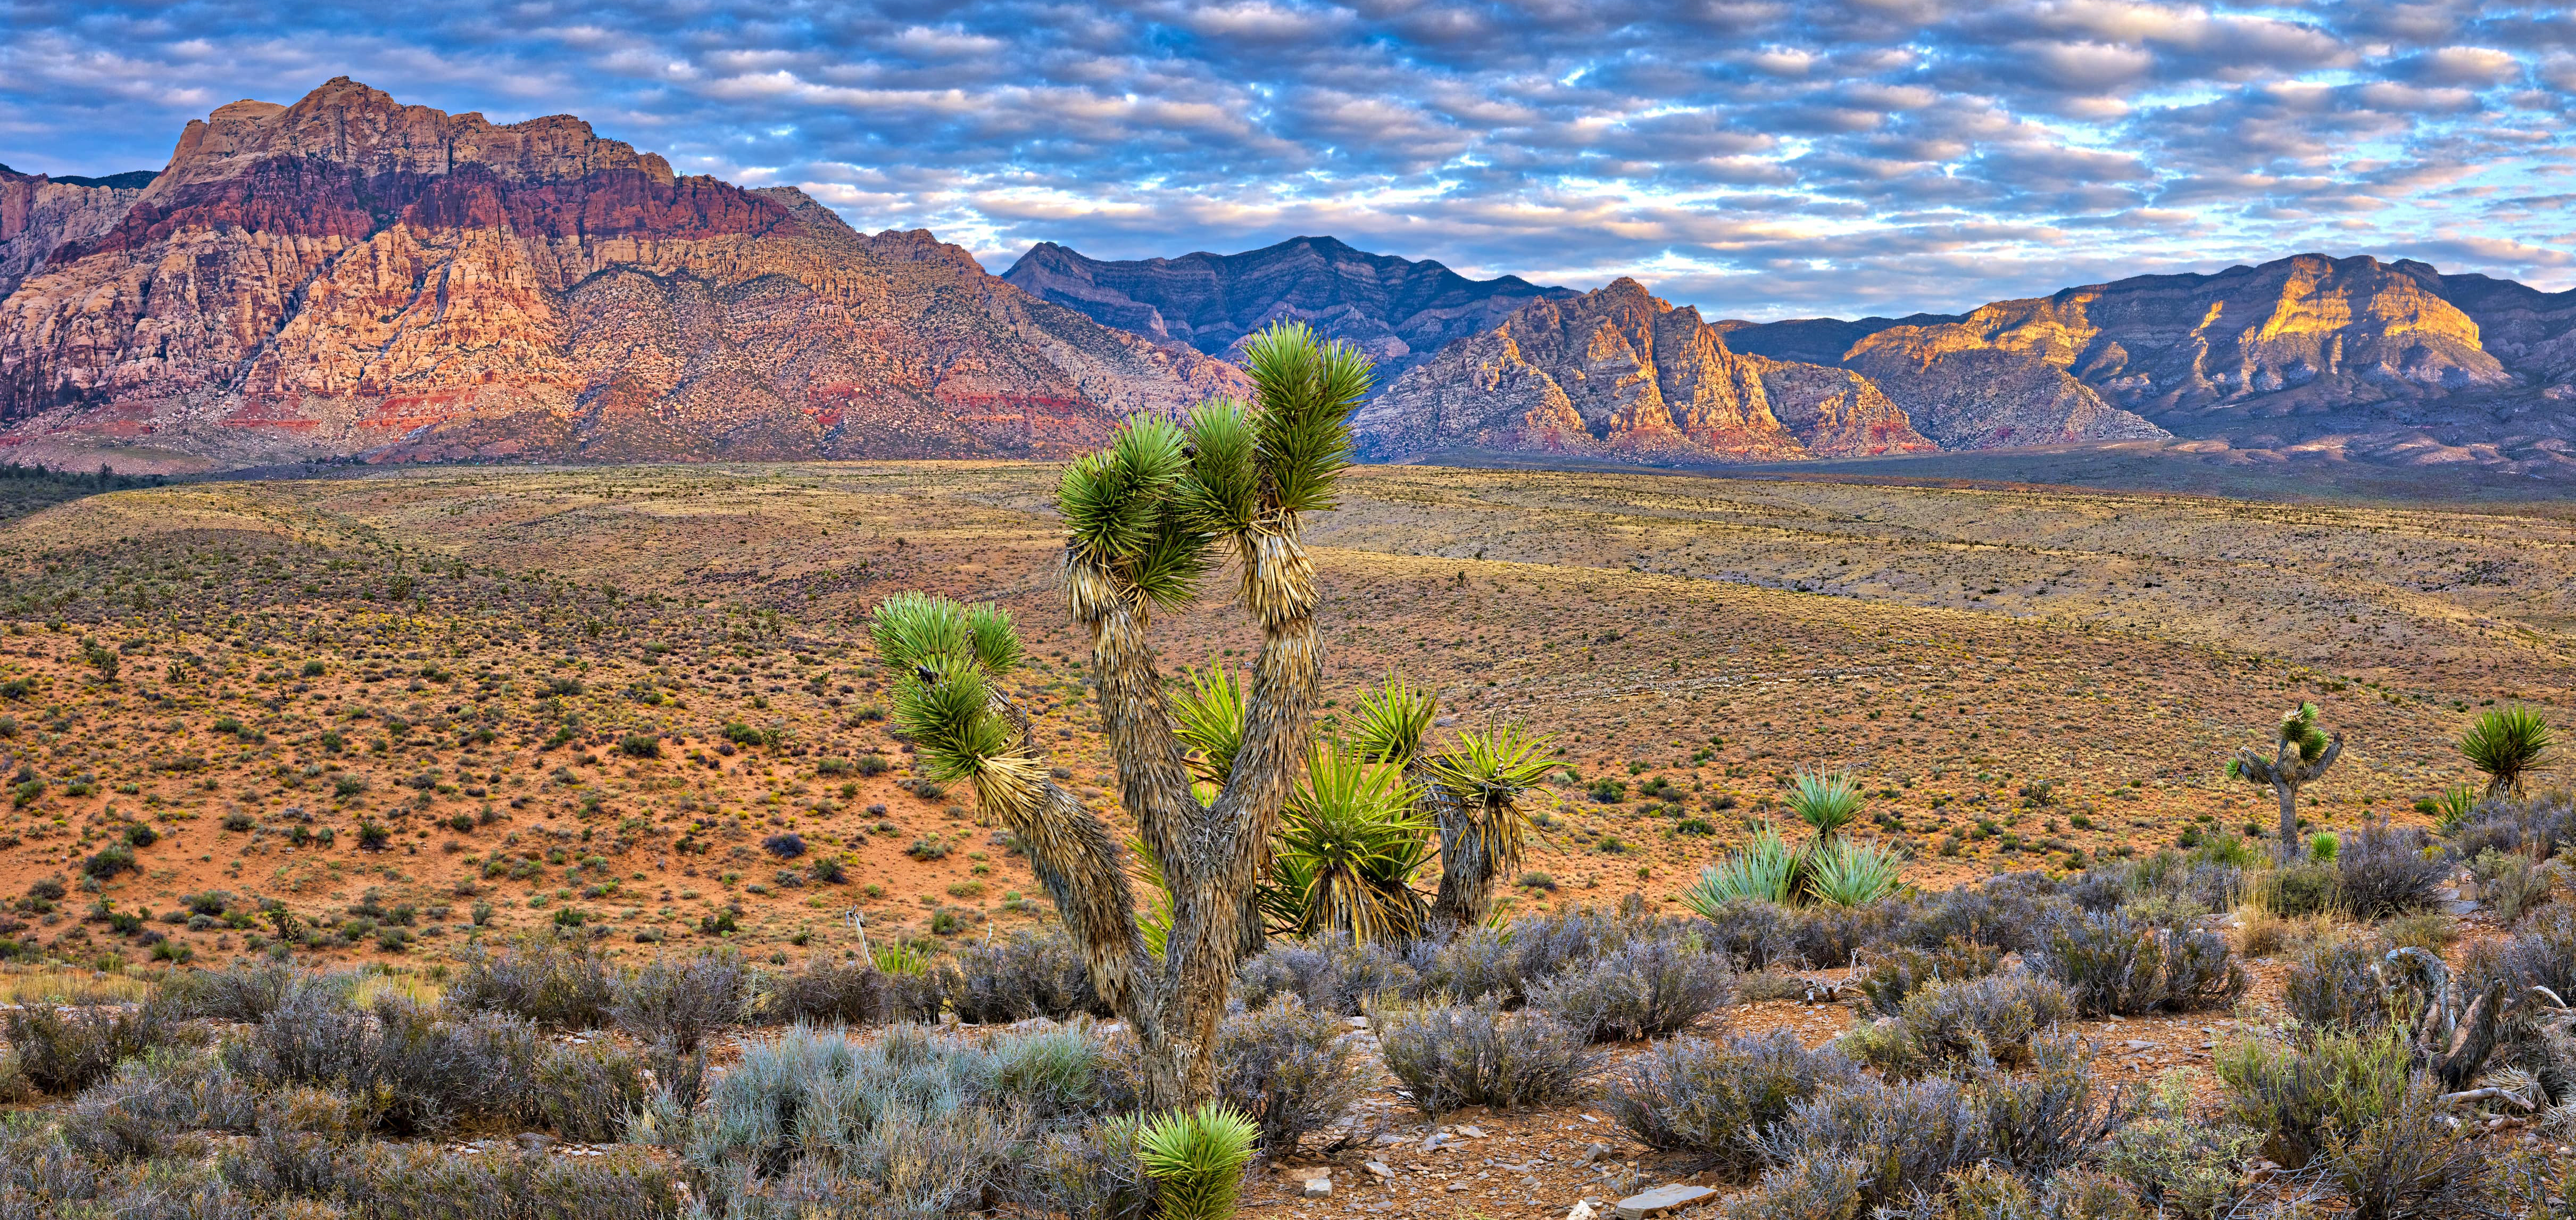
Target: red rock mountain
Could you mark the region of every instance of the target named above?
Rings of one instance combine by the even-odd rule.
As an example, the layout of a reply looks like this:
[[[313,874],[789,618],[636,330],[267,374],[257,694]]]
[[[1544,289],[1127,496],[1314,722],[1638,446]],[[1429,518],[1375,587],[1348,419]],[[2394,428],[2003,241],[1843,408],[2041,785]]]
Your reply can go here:
[[[59,246],[88,239],[116,225],[153,175],[119,175],[113,178],[56,180],[43,175],[24,175],[0,164],[0,299],[6,299],[27,277],[45,265],[49,254]]]
[[[681,459],[1052,453],[1098,440],[1119,415],[1175,411],[1245,384],[1235,368],[1194,351],[1157,345],[1012,288],[925,232],[861,235],[793,188],[754,190],[688,176],[565,115],[508,125],[407,105],[343,77],[289,106],[238,101],[187,127],[168,166],[145,190],[60,197],[61,187],[0,179],[1,225],[26,238],[4,256],[29,270],[0,305],[0,416],[17,460],[108,461],[124,469],[220,467],[315,457]]]
[[[1842,369],[1739,354],[1693,310],[1655,299],[1635,280],[1623,278],[1593,293],[1527,304],[1493,329],[1459,340],[1410,370],[1354,415],[1362,455],[1379,460],[1407,460],[1439,452],[1588,456],[1666,464],[1769,461],[1927,451],[1934,448],[1869,379]]]

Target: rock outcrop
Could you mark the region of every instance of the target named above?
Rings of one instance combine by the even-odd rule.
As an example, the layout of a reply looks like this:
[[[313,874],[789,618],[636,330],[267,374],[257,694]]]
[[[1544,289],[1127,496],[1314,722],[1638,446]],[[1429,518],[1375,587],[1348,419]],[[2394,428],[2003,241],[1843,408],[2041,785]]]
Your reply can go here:
[[[24,175],[0,164],[0,299],[4,299],[29,276],[43,267],[56,247],[87,240],[118,224],[153,175],[120,174],[107,178],[51,178],[45,175]]]
[[[1493,329],[1460,340],[1404,374],[1356,414],[1353,422],[1361,453],[1376,460],[1406,460],[1441,451],[1589,456],[1663,464],[1795,460],[1815,456],[1920,451],[1932,447],[1867,379],[1844,370],[1739,355],[1693,310],[1655,299],[1639,282],[1623,278],[1591,294],[1530,302]]]
[[[1013,288],[925,232],[860,235],[795,189],[747,190],[711,178],[675,176],[668,164],[562,115],[509,125],[412,106],[343,77],[289,106],[238,101],[187,127],[168,167],[108,222],[67,234],[0,306],[0,413],[19,458],[76,454],[122,467],[236,465],[315,457],[680,459],[1047,454],[1098,441],[1122,414],[1175,411],[1245,384],[1231,365],[1109,328]]]
[[[1081,311],[1103,324],[1230,358],[1245,337],[1279,320],[1304,320],[1325,337],[1350,342],[1375,358],[1382,388],[1456,339],[1490,329],[1529,301],[1576,296],[1572,290],[1534,285],[1512,276],[1476,282],[1437,263],[1366,253],[1330,237],[1300,237],[1232,256],[1203,253],[1136,261],[1100,261],[1053,243],[1039,243],[1015,262],[1002,278],[1035,295]]]

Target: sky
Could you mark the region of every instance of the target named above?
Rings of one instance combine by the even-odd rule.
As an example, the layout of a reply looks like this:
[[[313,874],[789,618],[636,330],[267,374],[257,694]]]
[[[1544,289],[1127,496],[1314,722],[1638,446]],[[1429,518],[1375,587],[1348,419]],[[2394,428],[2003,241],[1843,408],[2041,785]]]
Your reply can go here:
[[[1771,318],[1953,310],[2136,273],[2214,270],[2303,252],[2409,257],[2558,290],[2576,286],[2576,6],[2350,0],[2253,6],[2012,0],[1372,2],[814,4],[790,0],[627,3],[122,3],[116,0],[7,0],[0,17],[0,161],[22,171],[95,175],[164,165],[183,122],[240,97],[285,102],[344,73],[411,102],[507,121],[566,112],[692,172],[753,186],[796,184],[863,229],[928,228],[1000,270],[1041,239],[1108,259],[1246,250],[1305,233],[1458,269],[1590,289],[1623,274],[1712,317]]]

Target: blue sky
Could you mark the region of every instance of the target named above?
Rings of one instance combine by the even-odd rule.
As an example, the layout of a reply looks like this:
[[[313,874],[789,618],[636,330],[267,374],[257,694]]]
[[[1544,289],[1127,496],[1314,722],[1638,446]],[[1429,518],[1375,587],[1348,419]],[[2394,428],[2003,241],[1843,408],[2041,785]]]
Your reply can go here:
[[[286,102],[342,73],[414,102],[506,120],[568,112],[692,171],[751,185],[798,184],[864,229],[928,227],[999,269],[1038,239],[1110,259],[1251,248],[1296,234],[1332,234],[1365,248],[1588,289],[1625,273],[1716,318],[1948,310],[2127,274],[2217,268],[2305,251],[2408,257],[2557,288],[2576,286],[2576,16],[2562,7],[2362,1],[2252,6],[2077,2],[1634,3],[1630,1],[1064,4],[1026,0],[856,6],[726,0],[587,6],[555,3],[137,4],[10,0],[0,41],[0,161],[25,171],[97,174],[162,165],[184,121],[240,97]]]

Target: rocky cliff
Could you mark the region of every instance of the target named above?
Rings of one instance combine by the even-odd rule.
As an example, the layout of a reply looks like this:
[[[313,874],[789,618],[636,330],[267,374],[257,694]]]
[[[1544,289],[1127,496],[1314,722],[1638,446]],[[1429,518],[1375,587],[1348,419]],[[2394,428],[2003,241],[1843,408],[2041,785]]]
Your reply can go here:
[[[2542,460],[2576,432],[2562,404],[2576,401],[2576,292],[2549,293],[2481,276],[2447,276],[2421,262],[2308,254],[2206,275],[2143,276],[1993,304],[1958,316],[1729,325],[1728,340],[1743,350],[1790,358],[1826,359],[1868,375],[1944,447],[1966,447],[1980,430],[2009,431],[2023,445],[2046,418],[2113,418],[2126,411],[2179,435],[2263,448],[2298,446],[2402,460]]]
[[[1096,441],[1121,414],[1175,411],[1245,383],[1230,365],[1109,328],[1009,286],[925,232],[861,235],[793,189],[751,191],[672,168],[565,115],[506,125],[411,105],[342,78],[290,105],[234,102],[184,130],[168,168],[109,218],[85,211],[0,306],[0,412],[20,460],[73,453],[130,467],[246,464],[307,457],[771,458],[1052,453]]]
[[[1235,255],[1201,254],[1133,261],[1096,261],[1055,243],[1040,243],[1018,259],[1002,278],[1030,293],[1080,311],[1102,323],[1214,355],[1233,356],[1244,337],[1278,320],[1304,320],[1326,337],[1350,342],[1376,358],[1382,387],[1458,338],[1489,329],[1530,301],[1574,296],[1573,290],[1538,286],[1514,277],[1472,281],[1437,263],[1366,253],[1329,237],[1301,237]]]
[[[1376,460],[1404,460],[1443,450],[1592,456],[1667,464],[1793,460],[1814,456],[1921,451],[1932,447],[1867,379],[1844,370],[1739,355],[1695,311],[1655,299],[1637,281],[1623,278],[1596,292],[1527,304],[1490,330],[1465,338],[1406,372],[1353,417],[1361,453]]]
[[[0,164],[0,299],[6,299],[26,278],[44,266],[50,253],[64,244],[86,240],[114,226],[143,191],[152,174],[123,174],[108,178],[50,178],[45,175],[24,175]]]

